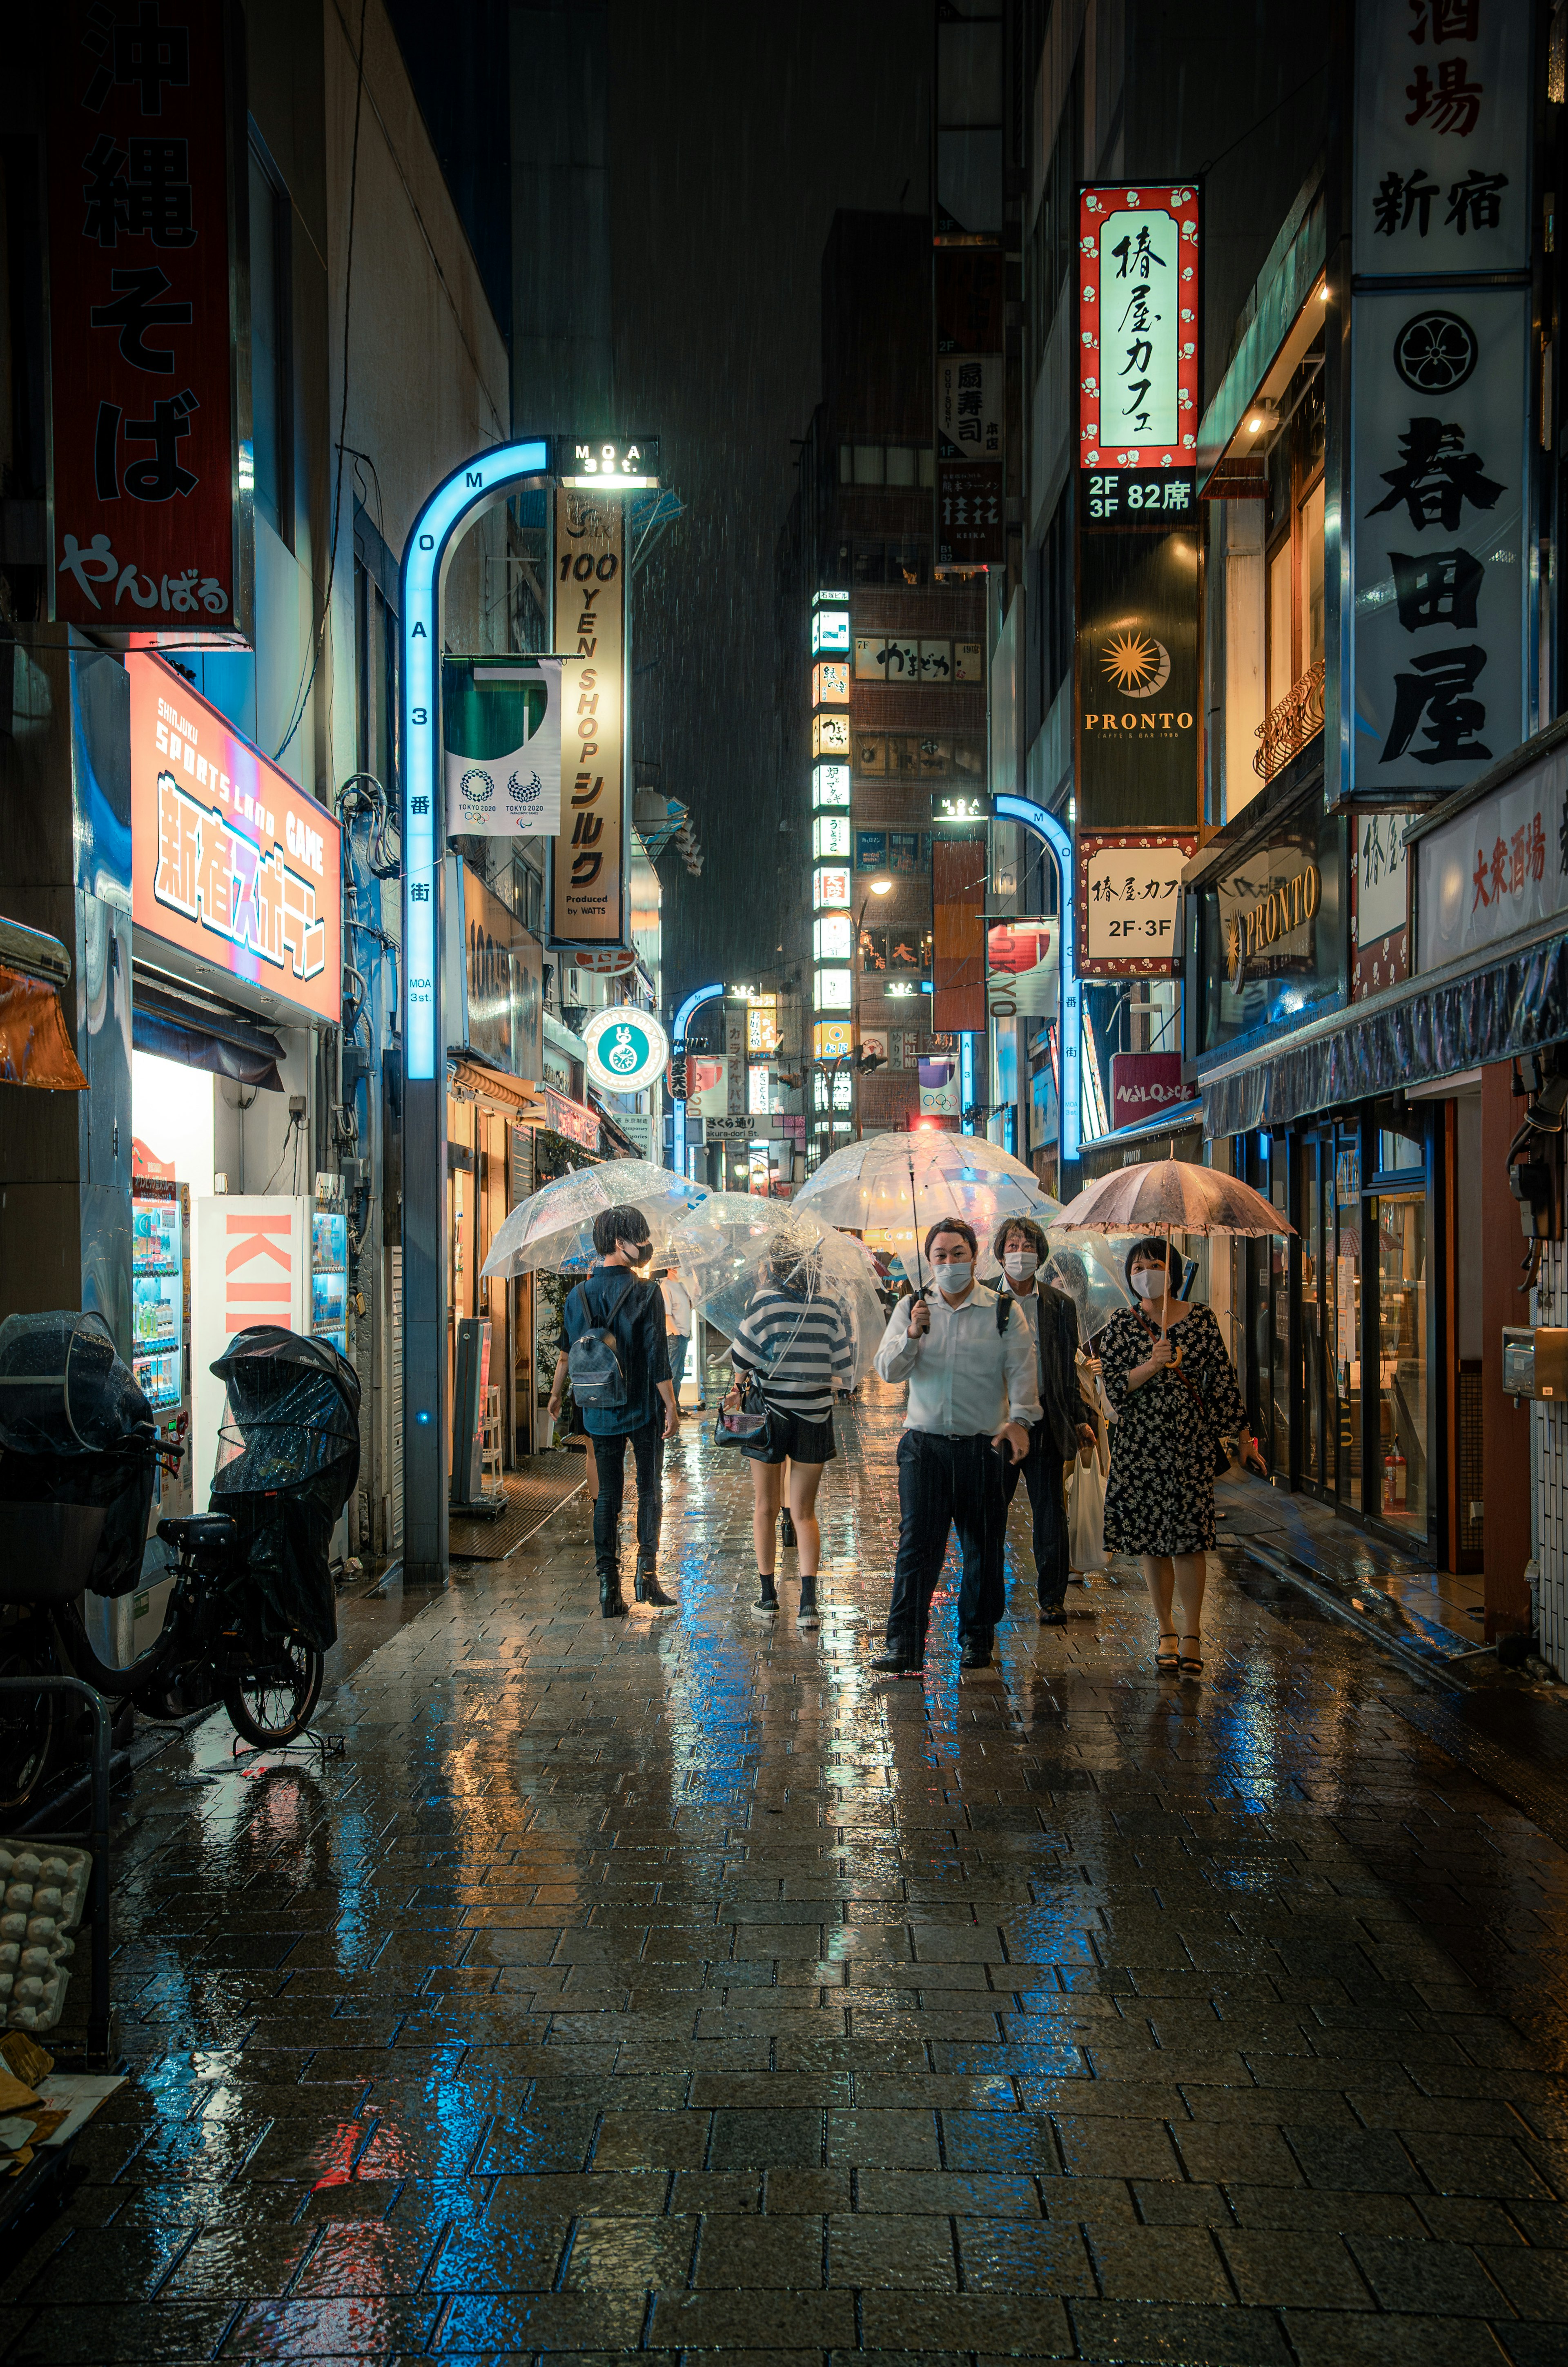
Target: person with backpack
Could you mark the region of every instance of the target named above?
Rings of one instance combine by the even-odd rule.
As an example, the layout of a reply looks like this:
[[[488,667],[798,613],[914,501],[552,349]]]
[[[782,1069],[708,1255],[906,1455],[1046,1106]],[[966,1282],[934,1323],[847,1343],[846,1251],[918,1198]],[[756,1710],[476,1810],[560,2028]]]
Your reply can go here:
[[[650,1260],[651,1240],[647,1219],[635,1206],[617,1206],[600,1212],[593,1221],[593,1245],[601,1263],[568,1297],[563,1313],[568,1377],[585,1430],[594,1444],[600,1482],[593,1510],[593,1536],[602,1616],[620,1617],[627,1611],[620,1588],[618,1539],[627,1442],[635,1461],[637,1500],[635,1593],[637,1603],[659,1610],[675,1606],[656,1578],[662,1504],[661,1475],[663,1442],[676,1434],[680,1419],[667,1350],[664,1304],[658,1285],[632,1271]]]
[[[976,1234],[962,1218],[946,1218],[931,1227],[923,1247],[932,1283],[896,1307],[874,1363],[884,1381],[909,1383],[905,1425],[897,1451],[900,1530],[883,1654],[870,1664],[880,1673],[918,1674],[923,1666],[930,1611],[952,1528],[956,1528],[963,1562],[959,1611],[962,1668],[973,1670],[990,1665],[995,1628],[1004,1608],[1004,1455],[1016,1466],[1027,1454],[1032,1428],[1041,1420],[1034,1337],[1008,1297],[974,1285]]]

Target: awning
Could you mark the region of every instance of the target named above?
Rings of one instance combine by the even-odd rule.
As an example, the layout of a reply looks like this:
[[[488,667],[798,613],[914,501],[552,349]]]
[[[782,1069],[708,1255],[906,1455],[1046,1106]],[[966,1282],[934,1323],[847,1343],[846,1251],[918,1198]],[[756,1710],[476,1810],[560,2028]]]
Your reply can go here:
[[[468,1052],[449,1052],[447,1059],[447,1087],[460,1097],[471,1099],[507,1117],[513,1124],[544,1125],[549,1121],[541,1089],[534,1082],[491,1067]]]
[[[1255,1048],[1234,1067],[1201,1080],[1205,1136],[1212,1138],[1288,1124],[1297,1118],[1463,1072],[1568,1038],[1568,937],[1559,915],[1555,923],[1480,965],[1459,962],[1417,976],[1289,1035],[1272,1056]]]
[[[1112,1132],[1081,1143],[1081,1162],[1090,1180],[1096,1180],[1099,1170],[1121,1163],[1128,1151],[1136,1152],[1163,1139],[1196,1129],[1202,1117],[1202,1101],[1196,1099],[1171,1106],[1154,1116],[1132,1123]]]
[[[72,957],[62,942],[46,933],[0,916],[0,1082],[52,1090],[86,1090],[87,1081],[75,1058],[57,992],[72,978]]]
[[[161,985],[154,985],[138,970],[132,977],[132,1043],[135,1049],[262,1090],[283,1091],[277,1064],[286,1057],[283,1046],[271,1032],[220,1006],[189,1001]]]

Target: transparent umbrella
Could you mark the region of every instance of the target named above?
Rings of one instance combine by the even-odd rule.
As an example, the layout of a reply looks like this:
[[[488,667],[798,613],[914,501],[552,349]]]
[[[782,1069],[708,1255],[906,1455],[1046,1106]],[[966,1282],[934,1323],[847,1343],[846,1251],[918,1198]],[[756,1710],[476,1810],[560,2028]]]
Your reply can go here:
[[[482,1270],[486,1275],[517,1275],[536,1271],[558,1271],[577,1264],[585,1269],[592,1255],[592,1229],[594,1217],[604,1209],[619,1204],[637,1206],[648,1220],[656,1259],[665,1254],[671,1228],[706,1195],[705,1188],[647,1161],[628,1159],[600,1162],[553,1180],[513,1208],[501,1227]]]
[[[1059,1204],[1043,1193],[1031,1168],[983,1138],[919,1127],[871,1136],[831,1153],[796,1195],[792,1206],[831,1226],[873,1234],[897,1249],[918,1287],[921,1279],[924,1232],[942,1217],[961,1216],[972,1224],[984,1242],[1005,1217],[1026,1214],[1046,1227],[1060,1214]]]
[[[765,1273],[784,1262],[812,1295],[836,1299],[849,1320],[855,1349],[855,1381],[868,1369],[886,1323],[873,1261],[862,1244],[790,1203],[746,1194],[715,1194],[689,1212],[671,1232],[668,1253],[678,1262],[696,1312],[713,1328],[731,1339]]]
[[[1124,1281],[1120,1246],[1102,1237],[1082,1233],[1052,1243],[1052,1253],[1039,1278],[1073,1299],[1077,1313],[1080,1342],[1087,1346],[1116,1312],[1133,1303]]]

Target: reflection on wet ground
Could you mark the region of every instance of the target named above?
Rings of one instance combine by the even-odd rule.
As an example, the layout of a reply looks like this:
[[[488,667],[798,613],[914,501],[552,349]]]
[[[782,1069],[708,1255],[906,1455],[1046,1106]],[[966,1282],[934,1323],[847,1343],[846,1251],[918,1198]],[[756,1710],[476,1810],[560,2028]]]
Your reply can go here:
[[[680,1612],[599,1621],[581,1500],[506,1564],[470,1568],[416,1617],[406,1603],[321,1711],[345,1757],[270,1761],[191,1790],[178,1773],[224,1763],[220,1720],[144,1770],[119,1889],[118,2038],[135,2075],[81,2143],[85,2182],[0,2284],[0,2356],[11,2362],[729,2353],[1242,2362],[1546,2362],[1568,2356],[1563,1854],[1400,1713],[1411,1682],[1299,1594],[1215,1569],[1203,1683],[1156,1680],[1142,1591],[1130,1572],[1074,1592],[1066,1633],[1038,1628],[1021,1549],[996,1670],[959,1682],[952,1603],[940,1607],[928,1686],[870,1678],[892,1549],[894,1398],[875,1391],[848,1418],[824,1490],[825,1623],[816,1634],[755,1621],[747,1478],[686,1427],[667,1491],[665,1573]]]

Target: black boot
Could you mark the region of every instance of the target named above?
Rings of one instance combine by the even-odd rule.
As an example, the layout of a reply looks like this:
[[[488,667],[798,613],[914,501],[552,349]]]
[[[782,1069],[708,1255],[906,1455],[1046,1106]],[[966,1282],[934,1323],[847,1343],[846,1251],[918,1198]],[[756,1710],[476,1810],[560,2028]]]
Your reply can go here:
[[[639,1561],[635,1572],[634,1584],[635,1600],[639,1603],[659,1610],[676,1607],[676,1599],[663,1591],[658,1580],[656,1564],[651,1560],[645,1563]]]
[[[626,1615],[626,1606],[621,1592],[618,1568],[614,1562],[600,1564],[598,1569],[600,1609],[604,1618],[619,1618]]]
[[[820,1624],[816,1593],[816,1576],[802,1574],[801,1590],[797,1616],[797,1626],[803,1630],[815,1629]]]
[[[789,1509],[786,1505],[782,1512],[781,1544],[785,1548],[792,1549],[795,1547],[797,1543],[796,1535]]]

